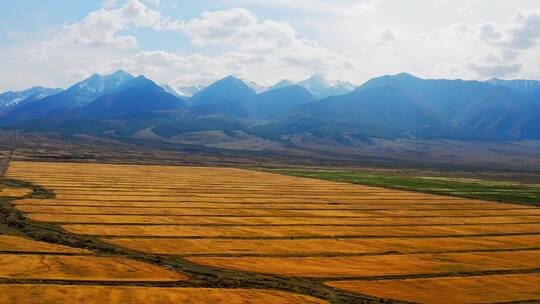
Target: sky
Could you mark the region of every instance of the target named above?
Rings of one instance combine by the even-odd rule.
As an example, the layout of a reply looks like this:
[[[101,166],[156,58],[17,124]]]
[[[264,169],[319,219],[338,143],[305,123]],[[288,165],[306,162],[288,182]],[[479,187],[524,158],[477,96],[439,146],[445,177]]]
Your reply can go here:
[[[121,68],[135,75],[142,74],[159,83],[167,83],[174,87],[207,84],[230,74],[266,86],[282,79],[303,80],[314,74],[323,74],[327,79],[349,81],[357,85],[373,77],[404,72],[427,78],[487,79],[492,77],[540,79],[540,1],[536,0],[290,0],[89,0],[81,1],[65,0],[0,0],[0,91],[24,89],[36,85],[65,88],[95,73],[105,74]]]

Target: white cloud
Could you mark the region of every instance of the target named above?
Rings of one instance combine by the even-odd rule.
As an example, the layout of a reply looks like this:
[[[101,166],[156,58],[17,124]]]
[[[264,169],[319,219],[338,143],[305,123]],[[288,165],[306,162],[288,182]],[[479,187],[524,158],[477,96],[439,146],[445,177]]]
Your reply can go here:
[[[355,16],[360,13],[374,11],[382,0],[341,0],[337,1],[333,0],[297,0],[293,1],[287,0],[259,1],[261,0],[221,0],[224,2],[239,6],[246,6],[260,7],[277,10],[302,12],[322,14],[333,14]]]
[[[182,29],[192,40],[195,44],[203,46],[210,44],[233,44],[239,41],[243,42],[247,40],[251,40],[255,39],[258,32],[265,30],[265,26],[258,23],[257,17],[252,14],[247,10],[238,8],[234,8],[226,11],[204,12],[201,17],[186,23]]]
[[[100,47],[104,46],[120,48],[135,47],[138,45],[135,36],[118,34],[131,26],[138,27],[148,27],[158,30],[177,30],[180,24],[162,16],[159,12],[150,9],[138,0],[130,0],[121,7],[117,8],[103,8],[91,12],[79,22],[65,24],[60,31],[42,45],[41,53],[46,52],[51,48],[72,47],[86,46],[93,47]],[[115,1],[105,1],[105,7],[115,5]]]
[[[386,27],[384,28],[383,28],[379,34],[378,39],[378,44],[384,46],[388,46],[392,44],[397,38],[393,31],[390,29]]]
[[[511,76],[517,73],[522,69],[522,65],[506,58],[504,53],[502,54],[496,54],[490,53],[482,58],[478,59],[471,60],[468,65],[469,68],[477,73],[483,77],[506,77]]]
[[[104,0],[97,2],[96,9],[77,21],[71,21],[60,27],[51,25],[42,31],[26,32],[17,39],[0,39],[0,64],[6,71],[21,70],[26,77],[0,78],[0,87],[7,88],[37,84],[65,86],[83,75],[95,72],[107,72],[114,67],[124,67],[132,73],[143,73],[160,82],[205,82],[230,74],[269,84],[281,78],[302,79],[314,73],[323,73],[335,79],[349,80],[358,83],[379,75],[409,72],[422,77],[480,78],[504,75],[523,78],[539,78],[540,44],[539,22],[540,8],[538,0],[502,1],[495,6],[489,0],[443,0],[429,1],[421,0],[399,1],[377,0],[279,0],[269,1],[245,0],[187,1],[127,0]],[[153,31],[170,31],[175,33],[151,36]],[[8,26],[0,31],[0,35],[18,28]],[[30,11],[31,20],[42,20]],[[22,50],[31,50],[32,57]],[[217,6],[223,10],[212,12]]]
[[[520,71],[523,65],[516,63],[502,63],[492,62],[490,63],[482,63],[484,64],[470,63],[468,67],[475,71],[480,75],[487,78],[496,77],[502,78],[514,75]]]
[[[200,47],[207,46],[214,46],[227,49],[217,56],[197,54],[196,62],[202,66],[193,70],[206,71],[205,77],[220,77],[230,71],[263,80],[264,76],[272,74],[273,78],[280,77],[275,71],[289,71],[288,75],[299,77],[304,77],[316,72],[324,72],[330,70],[337,70],[350,69],[353,65],[351,60],[322,46],[315,41],[300,37],[289,24],[272,20],[261,20],[255,15],[246,9],[235,8],[228,10],[209,12],[204,12],[200,17],[183,23],[181,29],[191,40],[193,44]],[[190,61],[193,57],[161,52],[141,53],[137,61],[152,65],[155,69],[158,62],[163,62],[175,66],[184,72],[194,66]]]
[[[522,50],[529,49],[537,45],[540,40],[540,12],[534,11],[520,11],[512,16],[507,24],[500,26],[492,24],[485,24],[480,27],[480,39],[489,44],[498,47],[516,50]]]
[[[117,0],[103,0],[101,5],[102,7],[107,9],[115,7],[117,3]]]
[[[491,51],[485,55],[483,59],[473,61],[468,64],[469,68],[477,72],[480,76],[489,77],[505,77],[514,75],[522,70],[523,65],[517,61],[522,53],[527,50],[536,47],[540,39],[540,13],[533,11],[521,11],[511,16],[507,24],[498,25],[491,23],[487,23],[479,26],[478,31],[479,40],[492,47]]]

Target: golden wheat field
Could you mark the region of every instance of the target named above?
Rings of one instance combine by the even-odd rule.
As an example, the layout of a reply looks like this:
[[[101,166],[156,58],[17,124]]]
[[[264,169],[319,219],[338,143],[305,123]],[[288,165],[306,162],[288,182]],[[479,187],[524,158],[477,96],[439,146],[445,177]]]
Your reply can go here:
[[[155,266],[151,264],[143,263],[129,259],[110,257],[84,256],[76,256],[21,254],[0,254],[0,264],[2,267],[0,270],[0,278],[29,279],[45,279],[68,280],[95,281],[170,281],[185,280],[187,276]]]
[[[55,196],[47,199],[25,198],[14,201],[14,206],[32,220],[56,225],[66,233],[98,240],[121,249],[146,254],[156,254],[163,258],[178,256],[182,262],[179,272],[152,264],[121,257],[96,256],[90,253],[73,251],[72,255],[46,255],[47,249],[21,244],[21,254],[8,254],[10,240],[0,241],[0,263],[10,263],[9,267],[0,270],[0,278],[53,279],[152,282],[169,281],[184,282],[182,287],[130,286],[99,286],[55,285],[29,281],[19,285],[0,284],[0,300],[15,299],[23,293],[33,293],[51,302],[65,295],[76,304],[83,298],[102,299],[105,304],[123,299],[122,303],[176,303],[186,301],[209,303],[322,303],[315,299],[291,293],[254,289],[194,288],[189,272],[222,271],[229,276],[255,279],[262,274],[265,281],[284,280],[291,284],[309,284],[310,288],[342,293],[346,295],[426,303],[486,303],[540,300],[540,209],[530,206],[442,196],[288,176],[234,168],[89,164],[32,162],[13,162],[7,174],[9,178],[31,182],[54,192]],[[25,255],[29,250],[43,254]]]
[[[132,238],[113,238],[105,240],[109,243],[137,250],[163,254],[179,255],[188,256],[225,254],[238,255],[311,255],[336,254],[382,254],[392,251],[401,253],[430,252],[441,252],[471,250],[492,250],[540,248],[540,235],[475,237],[459,238],[375,238],[353,239],[280,239],[276,240],[262,239],[177,239],[165,238],[157,239],[136,237]]]
[[[147,287],[135,287],[117,286],[113,287],[99,286],[34,285],[7,285],[0,285],[0,303],[36,304],[45,303],[60,303],[65,304],[78,303],[101,304],[113,303],[132,304],[173,304],[196,303],[229,304],[249,304],[253,303],[276,304],[322,304],[327,302],[315,298],[283,292],[252,289],[229,289],[207,288],[169,288]]]
[[[16,236],[6,235],[0,235],[0,252],[31,252],[54,253],[77,253],[79,254],[90,253],[90,251],[82,249],[58,245],[42,242],[35,241],[20,237]]]
[[[391,299],[399,299],[413,302],[458,304],[473,303],[505,303],[527,299],[536,300],[540,295],[540,274],[520,274],[462,277],[392,280],[368,281],[335,281],[327,284],[335,287],[368,294],[376,294]]]
[[[28,194],[33,191],[31,189],[21,188],[16,188],[8,187],[6,188],[0,189],[0,197],[22,197]]]

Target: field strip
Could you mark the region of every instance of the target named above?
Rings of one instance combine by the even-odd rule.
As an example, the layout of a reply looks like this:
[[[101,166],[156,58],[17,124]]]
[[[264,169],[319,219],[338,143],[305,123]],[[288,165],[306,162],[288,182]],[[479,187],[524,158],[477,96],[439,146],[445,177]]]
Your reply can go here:
[[[131,199],[127,200],[123,200],[120,202],[150,203],[172,203],[185,202],[224,203],[278,203],[282,204],[286,203],[295,204],[329,204],[334,203],[347,204],[351,203],[352,204],[400,204],[433,203],[444,204],[457,202],[461,204],[466,201],[453,200],[449,202],[445,200],[435,199],[421,199],[423,200],[413,199],[386,198],[372,199],[340,200],[338,201],[332,199],[330,200],[322,200],[318,201],[306,199],[286,199],[280,198],[248,199],[244,198],[240,199],[209,198],[177,197],[177,201],[145,200],[135,200]],[[103,199],[78,199],[74,201],[87,202],[119,202],[118,200]],[[73,201],[75,200],[67,199],[55,198],[55,201]],[[486,203],[497,204],[493,202],[483,202]]]
[[[235,200],[239,200],[257,202],[253,200],[267,200],[270,202],[291,201],[291,202],[295,200],[300,203],[305,201],[322,202],[334,202],[343,200],[348,202],[366,200],[374,200],[387,198],[391,199],[395,199],[396,195],[382,196],[361,196],[363,197],[353,196],[348,198],[330,197],[323,197],[281,196],[267,196],[267,197],[243,195],[233,196],[214,196],[214,197],[202,195],[189,195],[190,198],[198,198],[202,200],[215,199],[220,201]],[[118,195],[114,194],[106,195],[81,195],[57,194],[55,198],[69,200],[102,200],[104,199],[120,201],[139,201],[143,202],[148,201],[162,201],[164,202],[177,201],[179,196],[154,195]],[[422,200],[422,198],[410,197],[416,200]]]
[[[119,224],[180,225],[296,225],[405,225],[415,225],[421,223],[425,225],[453,225],[469,224],[540,223],[540,216],[499,216],[477,217],[384,217],[359,217],[355,218],[339,217],[250,217],[224,216],[176,216],[132,215],[98,215],[86,214],[82,215],[70,214],[31,213],[27,215],[34,220],[46,222],[67,224],[71,223],[88,224]]]
[[[390,216],[386,215],[382,216],[358,216],[336,215],[293,215],[289,214],[281,215],[241,215],[233,214],[219,215],[197,214],[180,215],[170,214],[158,214],[136,213],[124,214],[126,213],[87,213],[65,212],[45,213],[39,212],[27,212],[27,216],[38,215],[70,215],[93,216],[144,216],[173,218],[182,217],[207,217],[214,218],[218,217],[229,218],[293,218],[320,219],[389,219],[393,218],[406,219],[419,219],[428,218],[432,219],[441,218],[452,218],[456,219],[465,218],[471,219],[478,218],[497,218],[502,216],[500,215],[467,215],[469,216],[461,215],[434,215],[427,217],[422,215]],[[525,218],[538,217],[537,215],[528,215],[508,215],[508,217],[521,217]]]
[[[6,253],[7,252],[29,252],[52,253],[61,253],[65,254],[69,253],[76,254],[88,254],[92,252],[82,249],[69,247],[42,242],[35,241],[28,239],[20,237],[8,235],[0,235],[0,252]]]
[[[14,188],[8,187],[6,188],[0,189],[0,197],[22,197],[31,193],[32,191],[31,189],[23,188]]]
[[[180,236],[219,237],[223,236],[252,237],[280,237],[315,236],[328,236],[333,237],[346,236],[439,236],[493,234],[540,233],[540,225],[532,223],[526,224],[482,225],[430,226],[424,226],[420,229],[414,226],[383,226],[376,228],[359,226],[327,226],[321,227],[317,225],[309,226],[211,226],[194,226],[184,225],[180,226],[160,225],[149,226],[141,225],[91,225],[73,224],[61,225],[64,229],[72,233],[100,236]]]
[[[423,303],[459,304],[472,303],[490,303],[540,300],[540,273],[520,274],[498,275],[471,277],[431,278],[399,280],[364,281],[346,281],[326,282],[327,285],[357,293],[366,294],[384,298]]]
[[[270,203],[264,202],[254,202],[222,201],[212,201],[210,202],[202,200],[193,201],[181,196],[178,201],[172,202],[165,202],[153,201],[149,202],[131,201],[99,200],[101,201],[84,200],[40,199],[20,199],[15,202],[16,204],[39,205],[55,204],[58,205],[70,205],[75,206],[80,205],[99,206],[103,205],[128,206],[153,206],[157,207],[166,206],[175,206],[181,204],[185,205],[190,204],[197,206],[206,204],[210,204],[216,206],[234,204],[241,206],[248,205],[265,205],[269,204],[286,206],[293,205],[310,205],[315,206],[319,205],[324,206],[345,206],[349,205],[370,206],[381,206],[385,207],[400,206],[439,206],[443,207],[450,206],[491,206],[495,208],[501,207],[508,208],[521,208],[519,207],[531,208],[528,206],[510,204],[487,202],[475,202],[471,203],[466,201],[459,201],[443,202],[439,201],[433,202],[425,202],[414,200],[410,200],[390,202],[388,200],[378,201],[348,202],[300,202],[274,202]]]
[[[258,215],[271,216],[293,216],[297,217],[310,216],[327,216],[331,217],[344,216],[364,216],[368,217],[385,216],[423,216],[427,217],[434,216],[469,216],[476,215],[480,216],[493,215],[501,216],[501,212],[505,215],[509,216],[520,215],[540,215],[540,208],[528,209],[496,210],[431,210],[427,209],[421,210],[394,210],[390,209],[384,210],[319,210],[299,209],[295,210],[285,209],[238,209],[216,208],[212,209],[192,208],[159,208],[105,207],[91,206],[93,207],[73,206],[52,206],[30,205],[18,205],[17,208],[23,212],[28,213],[61,213],[66,214],[70,213],[79,214],[111,214],[154,215],[206,215],[210,216],[221,215],[227,215],[232,216],[237,215],[254,216]]]
[[[0,303],[36,304],[47,303],[70,304],[74,303],[105,304],[121,303],[128,304],[178,304],[183,303],[220,304],[245,304],[249,303],[270,304],[322,304],[328,302],[315,298],[286,292],[254,289],[230,289],[208,288],[171,288],[149,287],[106,286],[42,285],[13,284],[0,284]]]
[[[522,236],[473,237],[457,238],[426,238],[422,239],[410,238],[397,238],[393,239],[383,238],[359,239],[314,239],[258,240],[189,239],[145,238],[124,238],[104,239],[105,242],[135,250],[163,254],[192,256],[201,255],[305,255],[303,256],[330,254],[398,254],[422,252],[432,252],[484,250],[497,250],[524,249],[536,247],[540,247],[540,235]]]
[[[46,279],[69,280],[115,281],[146,281],[151,282],[187,280],[186,276],[154,265],[129,259],[113,257],[44,255],[6,254],[0,254],[0,278],[17,279]]]
[[[68,207],[101,207],[114,208],[118,207],[141,208],[180,209],[237,209],[241,208],[247,210],[256,210],[260,209],[269,210],[369,210],[379,211],[384,210],[394,210],[398,211],[407,210],[498,210],[502,211],[511,210],[539,210],[536,208],[519,207],[517,208],[501,206],[488,206],[484,207],[472,206],[464,206],[460,208],[453,206],[431,206],[427,207],[420,205],[385,206],[387,207],[375,206],[370,207],[359,204],[348,204],[344,205],[330,204],[238,204],[229,204],[223,203],[219,204],[207,203],[190,203],[156,204],[135,203],[127,204],[118,203],[87,204],[63,204],[60,202],[44,202],[39,204],[33,203],[28,204],[24,202],[19,202],[14,205],[21,206]]]
[[[384,255],[349,257],[306,257],[298,258],[264,257],[187,257],[188,260],[199,264],[236,270],[292,276],[313,277],[376,277],[427,274],[438,274],[509,270],[523,270],[540,268],[540,251],[513,251],[511,252],[463,253],[431,254]]]

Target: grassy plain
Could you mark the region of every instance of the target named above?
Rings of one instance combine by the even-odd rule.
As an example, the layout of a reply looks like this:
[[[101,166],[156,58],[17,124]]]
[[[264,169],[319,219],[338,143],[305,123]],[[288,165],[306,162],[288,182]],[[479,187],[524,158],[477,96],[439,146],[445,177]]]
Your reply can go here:
[[[302,177],[308,177],[343,182],[382,187],[446,195],[453,195],[472,198],[506,202],[522,203],[540,206],[540,184],[529,184],[518,181],[498,181],[475,178],[458,178],[434,176],[421,176],[414,174],[392,174],[369,171],[331,170],[280,169],[270,171],[273,172]]]

